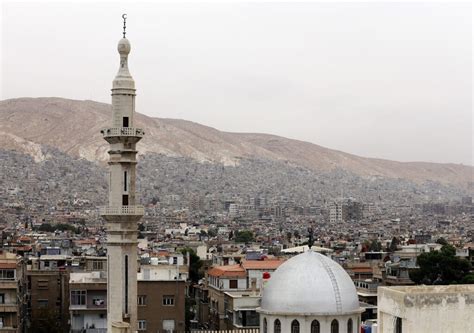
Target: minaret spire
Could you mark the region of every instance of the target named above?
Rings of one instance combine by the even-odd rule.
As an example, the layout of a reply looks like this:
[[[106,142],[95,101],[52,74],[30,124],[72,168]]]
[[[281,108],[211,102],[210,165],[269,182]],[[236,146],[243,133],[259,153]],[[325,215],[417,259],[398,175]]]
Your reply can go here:
[[[103,137],[110,145],[109,156],[109,201],[107,206],[100,209],[101,216],[106,220],[107,230],[108,281],[107,288],[107,333],[115,333],[117,328],[127,328],[127,332],[137,332],[137,240],[138,228],[137,223],[144,214],[144,207],[139,205],[136,193],[136,144],[144,135],[144,130],[134,127],[135,101],[135,83],[128,69],[128,56],[131,50],[131,43],[125,38],[126,32],[126,14],[122,15],[124,22],[123,38],[119,41],[117,48],[120,56],[120,65],[119,70],[113,81],[112,88],[112,112],[111,127],[102,130]]]

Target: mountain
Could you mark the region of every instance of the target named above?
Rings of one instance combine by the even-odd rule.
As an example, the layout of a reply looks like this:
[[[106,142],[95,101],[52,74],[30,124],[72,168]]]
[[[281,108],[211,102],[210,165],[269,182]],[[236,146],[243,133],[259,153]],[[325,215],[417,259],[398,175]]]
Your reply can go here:
[[[387,178],[398,178],[418,182],[431,181],[455,185],[472,185],[474,167],[461,165],[419,162],[400,162],[371,158],[366,158],[323,147],[310,143],[267,134],[222,132],[216,129],[185,120],[154,118],[137,113],[135,126],[145,129],[146,137],[139,143],[138,148],[141,154],[154,153],[180,157],[188,157],[200,162],[221,163],[225,165],[237,165],[242,159],[256,158],[282,162],[320,172],[324,172],[339,169],[361,176],[375,176]],[[21,98],[0,101],[0,143],[4,149],[20,151],[32,156],[37,162],[46,158],[42,146],[46,145],[57,149],[73,157],[102,162],[107,160],[108,145],[102,138],[99,130],[109,125],[112,113],[110,105],[91,101],[80,101],[58,98]]]

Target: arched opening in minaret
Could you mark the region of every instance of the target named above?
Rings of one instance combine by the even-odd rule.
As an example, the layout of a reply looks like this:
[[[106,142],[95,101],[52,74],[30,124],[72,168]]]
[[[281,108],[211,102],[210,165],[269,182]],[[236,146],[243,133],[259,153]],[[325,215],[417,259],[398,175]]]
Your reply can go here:
[[[129,117],[123,117],[123,127],[129,127]]]
[[[124,192],[127,192],[127,186],[128,182],[127,175],[127,171],[124,171],[124,182],[123,180],[124,184],[123,183],[124,187]]]
[[[127,314],[128,314],[128,255],[125,255],[124,262],[124,272],[125,270],[124,282],[125,286],[124,287],[124,294],[125,292],[124,299],[124,313]]]

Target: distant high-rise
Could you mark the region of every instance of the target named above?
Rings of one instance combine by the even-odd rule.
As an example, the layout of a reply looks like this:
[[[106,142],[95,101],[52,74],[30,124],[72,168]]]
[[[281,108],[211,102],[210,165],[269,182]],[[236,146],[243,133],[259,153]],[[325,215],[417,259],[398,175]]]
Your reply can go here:
[[[137,205],[138,201],[136,195],[136,144],[144,135],[143,130],[134,127],[135,101],[135,84],[128,68],[128,55],[131,49],[130,42],[125,37],[125,22],[126,16],[124,15],[124,28],[123,37],[118,44],[118,51],[120,55],[120,65],[118,73],[113,81],[112,94],[112,127],[101,130],[104,138],[110,145],[109,156],[109,204],[101,209],[101,214],[107,223],[108,280],[107,289],[107,332],[135,332],[137,328],[137,223],[144,213],[144,207]]]

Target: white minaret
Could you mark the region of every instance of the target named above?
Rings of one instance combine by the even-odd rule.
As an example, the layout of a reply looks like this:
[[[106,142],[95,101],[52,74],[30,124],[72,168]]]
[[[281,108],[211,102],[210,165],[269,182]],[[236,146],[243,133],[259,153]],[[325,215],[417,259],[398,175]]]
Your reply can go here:
[[[128,55],[131,49],[130,42],[125,37],[125,23],[126,17],[124,13],[124,28],[123,37],[118,44],[118,51],[120,55],[120,65],[118,73],[113,81],[112,94],[112,126],[101,131],[105,139],[110,145],[109,156],[109,205],[101,208],[100,213],[107,223],[108,286],[107,293],[107,332],[137,332],[137,223],[144,213],[144,207],[137,205],[138,201],[136,195],[136,144],[144,135],[143,130],[134,127],[135,91],[135,84],[128,68]]]

